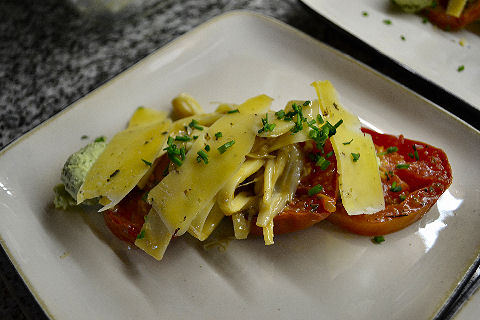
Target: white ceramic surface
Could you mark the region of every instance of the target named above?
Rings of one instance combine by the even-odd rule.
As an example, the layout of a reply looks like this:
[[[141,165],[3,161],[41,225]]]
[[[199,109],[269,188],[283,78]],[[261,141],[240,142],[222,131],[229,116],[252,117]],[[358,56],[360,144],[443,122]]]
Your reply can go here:
[[[2,244],[34,294],[51,317],[57,319],[411,319],[426,319],[432,316],[455,287],[480,249],[479,181],[480,133],[422,98],[349,58],[279,22],[249,13],[233,13],[216,18],[161,49],[12,144],[0,153],[0,232]],[[168,109],[171,98],[180,92],[189,92],[210,110],[214,107],[211,101],[238,102],[260,93],[265,93],[275,98],[275,104],[280,108],[290,99],[315,99],[315,92],[308,84],[317,79],[330,79],[340,93],[343,103],[365,120],[365,124],[379,130],[426,141],[445,150],[452,164],[454,182],[435,207],[419,222],[397,233],[386,236],[386,242],[375,246],[368,238],[346,233],[325,222],[302,232],[276,237],[274,246],[265,247],[261,238],[230,242],[226,251],[204,250],[201,244],[189,238],[174,240],[162,261],[158,262],[138,250],[129,248],[107,231],[100,215],[94,212],[65,212],[52,209],[53,188],[59,181],[60,170],[67,156],[86,143],[81,137],[111,136],[126,125],[127,121],[138,105]]]
[[[454,32],[445,32],[429,23],[423,23],[423,18],[418,15],[403,13],[388,0],[301,0],[306,4],[319,13],[336,24],[373,47],[395,60],[414,72],[437,84],[480,110],[480,92],[479,88],[480,72],[480,22],[471,25],[465,30]],[[461,72],[456,71],[462,64],[466,68]],[[383,20],[391,20],[391,24],[385,24]],[[367,12],[369,16],[364,16],[362,12]],[[405,40],[400,39],[404,36]]]

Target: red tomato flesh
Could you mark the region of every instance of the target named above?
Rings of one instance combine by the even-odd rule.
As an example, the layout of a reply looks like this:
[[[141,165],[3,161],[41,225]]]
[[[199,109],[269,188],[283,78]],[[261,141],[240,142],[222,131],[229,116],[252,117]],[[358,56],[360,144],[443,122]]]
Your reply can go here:
[[[431,23],[436,25],[442,29],[447,30],[457,30],[462,28],[480,18],[480,1],[467,1],[466,5],[462,13],[458,18],[447,14],[446,11],[448,0],[438,0],[436,6],[425,9],[425,14]]]
[[[384,152],[390,147],[397,147],[398,151],[386,154],[381,157],[380,169],[384,193],[386,208],[374,214],[352,216],[348,215],[342,205],[338,203],[337,211],[328,217],[329,221],[351,232],[363,235],[371,236],[388,234],[402,229],[420,219],[435,203],[452,182],[452,171],[446,155],[442,150],[425,143],[385,134],[381,134],[368,129],[362,129],[362,131],[371,135],[378,152]],[[396,167],[400,164],[407,164],[408,168]]]
[[[323,151],[317,149],[309,142],[302,144],[304,149],[305,157],[305,163],[303,173],[293,201],[287,204],[285,208],[274,219],[274,234],[283,234],[305,229],[327,218],[336,208],[336,203],[338,195],[337,176],[336,170],[337,167],[335,155],[329,139],[325,144]],[[315,159],[310,155],[319,155],[327,159],[330,163],[324,170],[315,165]],[[264,230],[256,225],[255,217],[252,222],[250,233],[254,235],[262,235]],[[320,185],[324,188],[320,193],[312,196],[308,196],[308,191],[316,185]],[[331,152],[333,153],[330,157],[326,157]]]

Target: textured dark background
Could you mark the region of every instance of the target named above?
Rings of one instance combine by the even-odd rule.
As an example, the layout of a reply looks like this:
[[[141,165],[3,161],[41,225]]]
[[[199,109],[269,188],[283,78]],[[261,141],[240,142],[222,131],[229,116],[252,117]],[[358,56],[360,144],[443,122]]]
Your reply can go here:
[[[281,20],[369,65],[410,88],[479,128],[480,112],[430,83],[413,74],[337,27],[296,0],[271,1],[265,0],[182,1],[174,0],[139,0],[115,13],[97,13],[80,11],[67,0],[21,1],[10,1],[0,0],[0,149],[12,141],[152,52],[210,18],[231,10],[242,9],[252,10]],[[0,319],[44,319],[44,315],[12,266],[5,253],[0,249]]]

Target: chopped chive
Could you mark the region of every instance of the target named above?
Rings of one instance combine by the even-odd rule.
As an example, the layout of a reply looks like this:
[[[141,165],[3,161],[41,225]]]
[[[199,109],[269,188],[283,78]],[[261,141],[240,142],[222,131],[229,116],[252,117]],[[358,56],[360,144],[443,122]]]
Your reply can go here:
[[[208,152],[209,150],[210,152],[210,146],[208,145],[206,145],[204,149]]]
[[[410,158],[414,158],[414,157],[413,153],[409,152],[411,153],[408,153],[408,155]]]
[[[392,146],[393,147],[388,147],[386,151],[387,153],[388,154],[393,153],[398,151],[398,147]]]
[[[180,166],[183,164],[183,161],[178,158],[178,156],[174,155],[168,155],[169,158],[175,165]]]
[[[383,22],[383,23],[387,25],[391,25],[392,23],[392,21],[388,19],[384,19]]]
[[[379,244],[385,241],[385,240],[384,236],[375,236],[372,238],[372,242],[376,244]]]
[[[334,152],[333,151],[329,151],[331,152],[327,153],[326,158],[328,158],[332,156]]]
[[[392,184],[392,185],[390,189],[390,191],[394,192],[398,192],[402,191],[402,187],[398,185],[397,184],[395,181]]]
[[[284,118],[285,114],[284,110],[280,110],[280,111],[275,112],[275,115],[278,120],[282,120],[280,119]]]
[[[402,195],[399,196],[400,201],[402,201],[406,200],[406,196],[402,194]]]
[[[261,118],[263,127],[262,128],[258,130],[258,133],[273,131],[273,130],[276,126],[276,124],[270,123],[268,123],[268,114],[267,112],[265,118]]]
[[[323,189],[322,185],[318,184],[317,185],[313,187],[308,190],[308,195],[311,196],[315,195],[321,192]]]
[[[101,136],[99,137],[98,137],[93,141],[96,142],[105,142],[105,137]]]
[[[360,153],[351,153],[352,157],[354,162],[357,162],[358,161],[360,157]]]
[[[146,165],[151,167],[152,165],[152,163],[144,159],[141,159]]]
[[[410,165],[411,164],[403,163],[401,164],[397,164],[396,167],[398,169],[408,169]]]
[[[222,132],[219,132],[215,133],[215,137],[217,141],[221,136],[222,138]]]
[[[316,118],[318,123],[321,124],[325,123],[324,122],[324,121],[321,115],[319,113]]]
[[[312,101],[306,100],[303,104],[303,106],[308,106],[311,102]]]
[[[222,154],[227,151],[227,149],[234,145],[235,144],[235,140],[232,140],[228,142],[217,148],[217,149],[220,153],[221,154]]]
[[[417,161],[419,160],[419,155],[417,150],[414,151],[414,156]]]
[[[368,17],[369,14],[367,13],[369,12],[363,11],[362,14],[364,17]]]
[[[192,139],[189,136],[185,135],[181,136],[177,136],[175,137],[175,141],[189,141]]]
[[[343,121],[341,118],[334,126],[335,129],[339,127],[343,122]]]
[[[181,154],[179,154],[182,161],[185,159],[186,151],[185,147],[183,147],[179,149],[179,153]]]
[[[143,230],[137,235],[137,239],[143,239],[145,236],[145,230]]]
[[[87,136],[89,135],[82,135],[81,138],[82,140],[90,138]]]
[[[194,140],[198,139],[199,136],[195,135],[193,137]]]
[[[350,141],[342,143],[344,144],[342,145],[349,145],[352,141],[353,143],[353,137]]]
[[[231,110],[227,111],[228,114],[239,113],[239,109],[233,109],[235,110]]]
[[[202,161],[206,164],[208,164],[208,155],[202,150],[201,150],[197,152],[198,156],[197,158],[197,162],[201,162]]]
[[[464,65],[460,65],[457,69],[458,72],[462,72],[465,68]]]
[[[193,119],[192,120],[189,124],[188,126],[191,128],[194,128],[199,130],[203,130],[203,127],[199,125],[197,120]]]
[[[330,161],[327,160],[323,157],[319,157],[317,161],[316,162],[316,166],[319,166],[321,170],[326,170],[330,164]]]

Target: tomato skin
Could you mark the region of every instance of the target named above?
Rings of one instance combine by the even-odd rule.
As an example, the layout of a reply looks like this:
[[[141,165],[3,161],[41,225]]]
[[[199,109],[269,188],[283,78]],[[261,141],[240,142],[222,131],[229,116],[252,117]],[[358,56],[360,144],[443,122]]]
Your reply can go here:
[[[143,191],[135,187],[122,201],[113,208],[104,212],[104,220],[107,226],[116,237],[133,245],[144,224],[144,218],[150,210],[151,206],[147,203],[145,199],[147,191]],[[164,171],[169,164],[169,159],[165,156],[158,159],[153,173],[149,178],[147,184],[146,182],[145,190],[149,190],[155,186],[165,175]]]
[[[442,29],[447,30],[457,30],[462,28],[480,18],[480,1],[467,2],[466,6],[460,17],[456,17],[446,14],[446,8],[449,1],[443,0],[439,0],[437,6],[425,9],[425,14],[432,24],[436,25]]]
[[[328,167],[324,170],[315,165],[315,161],[308,156],[309,153],[321,155],[325,157],[328,153],[333,151],[330,141],[326,141],[323,152],[315,148],[311,142],[301,144],[305,154],[305,164],[301,180],[295,195],[295,199],[286,206],[274,219],[274,233],[275,235],[293,232],[305,229],[327,218],[336,208],[336,201],[338,196],[337,173],[336,174],[337,166],[335,154],[332,154],[327,160],[331,162]],[[261,227],[256,226],[256,217],[254,217],[251,226],[250,234],[255,235],[262,235],[263,231]],[[320,184],[323,188],[322,192],[317,195],[309,196],[307,191],[318,184]]]
[[[353,233],[369,236],[382,235],[398,231],[419,220],[435,203],[452,182],[452,175],[451,168],[446,155],[442,150],[421,142],[406,139],[402,136],[398,137],[378,133],[368,129],[362,129],[362,131],[371,135],[375,145],[383,149],[394,146],[398,148],[398,152],[385,155],[381,162],[380,168],[381,172],[387,172],[391,170],[393,173],[388,180],[385,174],[381,177],[384,188],[384,194],[386,205],[385,209],[374,214],[352,216],[348,215],[341,204],[337,204],[338,210],[328,217],[329,221]],[[401,181],[402,185],[409,186],[400,192],[391,192],[393,181]],[[396,169],[396,163],[407,163],[411,166],[406,169]],[[419,161],[409,155],[414,153],[414,144],[418,154]],[[406,197],[402,202],[399,198],[402,194]]]
[[[143,198],[145,191],[135,188],[116,206],[113,208],[104,212],[104,220],[107,226],[115,236],[122,240],[132,244],[134,243],[144,223],[144,216],[147,215],[151,207]]]

